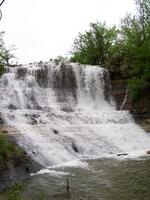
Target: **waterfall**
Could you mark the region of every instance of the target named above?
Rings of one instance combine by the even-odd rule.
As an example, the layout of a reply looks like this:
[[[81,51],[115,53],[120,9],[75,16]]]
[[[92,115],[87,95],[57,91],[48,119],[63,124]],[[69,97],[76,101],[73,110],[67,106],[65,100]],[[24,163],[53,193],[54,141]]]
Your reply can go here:
[[[124,152],[136,152],[150,148],[150,139],[140,127],[136,125],[132,117],[128,111],[117,111],[108,88],[109,75],[107,70],[98,66],[93,66],[68,63],[55,64],[54,62],[40,62],[11,68],[0,78],[0,115],[3,121],[11,131],[20,146],[35,160],[45,167],[50,166],[60,165],[73,160],[98,158],[108,156],[112,156]]]
[[[128,96],[128,89],[127,87],[123,101],[120,107],[120,110],[123,110],[124,107],[127,102]]]

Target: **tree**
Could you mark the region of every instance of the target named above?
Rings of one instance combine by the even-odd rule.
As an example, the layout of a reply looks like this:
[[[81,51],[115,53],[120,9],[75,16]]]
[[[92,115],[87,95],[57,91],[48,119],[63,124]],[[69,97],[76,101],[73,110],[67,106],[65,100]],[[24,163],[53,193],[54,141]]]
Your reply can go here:
[[[3,0],[0,2],[0,6],[2,6],[2,4],[3,4],[5,0]]]
[[[103,24],[99,22],[95,23],[91,23],[90,26],[90,30],[82,34],[80,32],[77,38],[76,38],[73,45],[73,49],[72,53],[73,57],[72,56],[71,61],[83,63],[81,64],[102,65],[106,64],[110,56],[111,56],[113,47],[116,40],[117,35],[117,31],[115,27],[110,28],[106,28],[106,26],[104,22]]]
[[[135,0],[137,8],[137,14],[133,16],[129,14],[122,19],[121,25],[118,29],[115,27],[107,28],[104,22],[103,24],[99,22],[90,24],[90,30],[82,34],[80,33],[74,42],[71,61],[78,62],[83,64],[100,65],[107,68],[111,73],[111,78],[125,78],[129,80],[128,84],[130,96],[131,96],[133,100],[137,100],[139,98],[143,91],[150,89],[150,0]]]
[[[121,29],[123,41],[125,49],[125,52],[124,61],[126,64],[128,71],[128,77],[130,77],[129,84],[129,91],[131,96],[133,100],[137,100],[140,96],[140,95],[143,90],[147,90],[150,86],[150,0],[136,0],[137,10],[138,11],[136,16],[133,16],[129,15],[122,21],[122,25]]]
[[[0,32],[0,74],[1,76],[4,72],[4,67],[7,66],[11,66],[11,61],[14,57],[15,58],[13,54],[10,52],[14,49],[10,48],[12,49],[7,49],[5,46],[5,44],[3,40],[4,32]]]

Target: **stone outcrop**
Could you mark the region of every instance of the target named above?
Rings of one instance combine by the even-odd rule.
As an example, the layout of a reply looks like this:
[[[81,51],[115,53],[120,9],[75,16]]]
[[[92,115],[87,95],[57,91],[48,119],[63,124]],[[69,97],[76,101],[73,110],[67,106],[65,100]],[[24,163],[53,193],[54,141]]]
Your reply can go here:
[[[150,132],[150,93],[149,91],[145,91],[141,94],[141,98],[138,101],[134,102],[131,99],[128,93],[127,96],[126,101],[125,98],[127,90],[127,80],[113,80],[111,81],[112,89],[112,94],[116,102],[117,109],[120,110],[121,108],[121,106],[123,110],[128,110],[133,114],[135,121],[141,125],[147,132]],[[123,108],[122,106],[123,103],[123,102],[124,102]]]
[[[72,66],[68,64],[64,64],[62,63],[59,69],[59,73],[57,70],[54,72],[52,80],[53,80],[53,87],[55,90],[57,95],[57,101],[61,103],[62,103],[62,110],[69,112],[73,111],[72,108],[72,107],[69,102],[70,97],[72,99],[72,103],[75,104],[77,103],[77,82],[75,72],[74,73]]]
[[[22,79],[22,81],[25,77],[27,73],[27,68],[21,67],[22,68],[18,68],[16,74],[16,79]]]
[[[2,118],[1,111],[0,113],[0,125],[2,125],[4,123]]]
[[[38,69],[34,72],[35,74],[35,78],[40,87],[44,87],[44,88],[48,87],[48,70],[47,66],[45,66],[43,67]]]
[[[53,78],[53,86],[56,90],[58,94],[57,93],[58,101],[61,102],[65,102],[66,98],[67,100],[67,95],[71,95],[76,102],[77,97],[76,96],[77,83],[75,74],[72,68],[68,63],[68,65],[62,64],[61,65],[59,70],[59,74],[56,70],[56,72]]]
[[[15,141],[13,136],[9,135],[7,132],[6,127],[2,126],[0,126],[0,132],[2,132],[3,133],[10,144],[13,144],[14,149],[12,154],[5,160],[0,160],[0,192],[10,185],[15,183],[16,182],[21,181],[29,177],[30,175],[30,173],[34,173],[38,170],[42,168],[39,164],[34,161],[28,156],[26,152],[25,152],[19,147]]]

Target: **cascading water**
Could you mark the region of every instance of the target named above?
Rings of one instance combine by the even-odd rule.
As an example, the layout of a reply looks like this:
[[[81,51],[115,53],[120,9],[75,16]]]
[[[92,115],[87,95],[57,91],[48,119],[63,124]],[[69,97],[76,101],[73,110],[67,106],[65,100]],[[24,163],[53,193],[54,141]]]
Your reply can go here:
[[[12,129],[17,141],[31,157],[45,167],[59,165],[69,161],[90,158],[110,156],[116,155],[116,153],[129,152],[136,152],[150,148],[150,139],[140,127],[134,123],[134,121],[128,111],[116,111],[114,103],[109,92],[109,75],[107,71],[101,67],[75,64],[63,64],[57,65],[53,62],[49,63],[44,63],[40,62],[9,69],[9,72],[5,73],[0,80],[0,111],[4,122]]]
[[[123,101],[120,107],[120,110],[123,110],[124,107],[127,102],[128,96],[128,89],[127,87]]]

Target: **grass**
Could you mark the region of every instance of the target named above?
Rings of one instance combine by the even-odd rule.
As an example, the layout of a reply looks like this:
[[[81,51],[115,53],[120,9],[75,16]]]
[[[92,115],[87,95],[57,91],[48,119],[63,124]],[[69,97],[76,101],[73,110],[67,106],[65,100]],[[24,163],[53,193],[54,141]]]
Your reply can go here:
[[[13,185],[7,188],[0,196],[0,200],[20,200],[22,199],[21,194],[22,191],[25,185],[26,184],[21,183],[23,182],[20,182],[16,183]]]
[[[38,196],[36,195],[37,196],[27,197],[23,197],[23,192],[26,185],[26,184],[22,182],[17,182],[19,183],[16,183],[8,187],[5,191],[0,194],[0,200],[27,200],[25,199],[34,200],[45,200],[45,196],[44,193],[41,192]]]
[[[0,168],[2,167],[6,168],[9,163],[14,161],[15,158],[23,157],[24,155],[24,154],[23,150],[18,147],[13,141],[9,140],[7,134],[3,133],[0,133]],[[10,186],[5,190],[1,193],[0,194],[0,200],[26,200],[25,196],[24,198],[23,196],[23,192],[25,185],[25,183],[21,182],[17,182]],[[31,200],[43,200],[45,199],[45,195],[42,193],[41,192],[38,196],[29,198]]]
[[[23,153],[21,149],[19,149],[15,143],[16,142],[9,141],[7,135],[3,133],[0,133],[0,163],[3,164],[7,163],[7,161],[11,160],[12,156],[15,155],[18,157],[22,155],[22,153]]]

